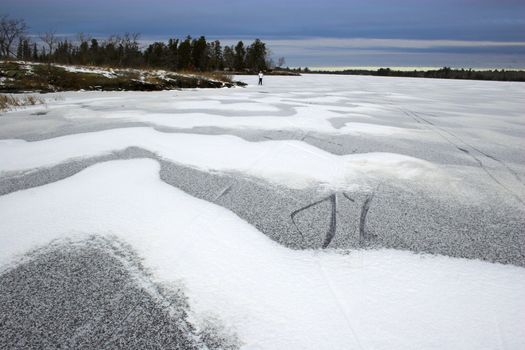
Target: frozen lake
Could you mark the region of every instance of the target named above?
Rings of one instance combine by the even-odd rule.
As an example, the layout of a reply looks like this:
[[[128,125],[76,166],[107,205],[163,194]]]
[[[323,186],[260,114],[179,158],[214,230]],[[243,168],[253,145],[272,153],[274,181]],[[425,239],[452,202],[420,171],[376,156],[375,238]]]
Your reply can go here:
[[[181,348],[203,347],[203,330],[210,328],[222,347],[257,349],[383,348],[394,349],[517,349],[525,347],[525,218],[525,84],[520,83],[343,76],[308,75],[300,77],[266,77],[264,86],[256,86],[256,77],[239,77],[249,84],[246,88],[152,92],[74,92],[45,95],[46,105],[0,114],[0,256],[1,276],[0,303],[8,305],[0,320],[0,342],[15,347],[46,345],[113,347],[136,333],[149,334],[140,346],[178,344]],[[35,336],[50,317],[82,320],[59,329],[52,327],[49,337]],[[187,296],[187,303],[168,303],[159,288]],[[64,285],[90,286],[101,291],[96,303],[80,289]],[[34,286],[55,286],[35,296]],[[64,307],[64,303],[88,305],[85,310]],[[104,261],[99,270],[86,268],[96,261]],[[116,307],[124,313],[107,318]],[[117,288],[114,276],[121,276],[125,275]],[[47,309],[39,306],[53,300]]]

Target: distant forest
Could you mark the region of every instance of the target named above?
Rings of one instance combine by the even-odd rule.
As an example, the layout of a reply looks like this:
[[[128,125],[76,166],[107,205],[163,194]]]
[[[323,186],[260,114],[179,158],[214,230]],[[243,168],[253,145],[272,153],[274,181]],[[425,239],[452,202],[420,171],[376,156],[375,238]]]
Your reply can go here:
[[[105,39],[100,39],[84,34],[78,34],[75,40],[59,37],[53,32],[47,32],[39,35],[37,41],[28,36],[28,27],[23,19],[12,19],[5,15],[0,17],[0,58],[14,58],[27,61],[66,64],[89,65],[128,68],[156,68],[177,71],[183,70],[200,71],[220,71],[224,70],[240,72],[266,70],[275,66],[269,55],[269,51],[265,43],[258,39],[249,45],[245,45],[241,40],[236,45],[222,46],[219,40],[207,41],[205,37],[193,38],[189,36],[183,39],[172,38],[165,42],[154,42],[144,48],[140,46],[138,33],[127,33],[123,35],[112,35]],[[279,63],[284,64],[284,58],[280,58]]]
[[[332,71],[308,71],[308,72],[320,74],[359,75],[388,76],[397,77],[412,77],[429,78],[452,79],[483,80],[512,81],[525,81],[525,71],[521,70],[507,70],[501,69],[487,70],[455,69],[448,67],[442,67],[444,68],[433,70],[428,70],[424,71],[420,70],[407,71],[393,70],[389,68],[381,68],[377,70],[354,70]]]

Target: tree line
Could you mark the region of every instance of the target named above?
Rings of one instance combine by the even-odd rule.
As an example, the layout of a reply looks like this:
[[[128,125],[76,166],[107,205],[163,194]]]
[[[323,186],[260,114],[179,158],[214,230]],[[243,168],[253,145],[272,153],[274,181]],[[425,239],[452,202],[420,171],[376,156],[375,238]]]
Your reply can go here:
[[[243,41],[239,41],[236,45],[222,45],[219,40],[208,41],[203,35],[197,38],[187,37],[182,39],[172,38],[165,42],[154,42],[143,48],[139,44],[139,33],[127,33],[123,35],[112,35],[105,39],[96,38],[80,33],[75,40],[58,37],[55,32],[47,32],[39,35],[38,42],[28,36],[28,27],[23,19],[12,19],[5,15],[0,17],[0,58],[16,58],[22,60],[66,64],[91,65],[130,68],[142,68],[146,67],[170,70],[182,70],[205,71],[225,70],[238,72],[247,71],[263,71],[275,67],[266,44],[259,39],[255,39],[251,44],[245,45]],[[278,63],[284,65],[284,58],[279,58]]]
[[[458,69],[447,67],[443,67],[443,68],[431,70],[417,70],[409,71],[393,70],[389,68],[382,68],[375,70],[352,69],[339,71],[311,71],[312,73],[323,74],[361,75],[383,76],[400,77],[412,77],[427,78],[450,79],[479,80],[510,81],[525,81],[525,71],[521,70],[511,70],[499,69],[488,70]]]

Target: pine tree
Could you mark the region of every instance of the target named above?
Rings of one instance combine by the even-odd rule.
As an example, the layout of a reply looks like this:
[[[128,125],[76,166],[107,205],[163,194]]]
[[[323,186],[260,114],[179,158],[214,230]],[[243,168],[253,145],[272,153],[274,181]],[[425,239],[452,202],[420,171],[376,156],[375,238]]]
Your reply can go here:
[[[250,70],[255,71],[263,71],[267,69],[267,51],[266,46],[260,39],[256,39],[250,46],[247,51],[246,58],[247,65]]]
[[[179,59],[178,64],[178,69],[186,69],[190,68],[191,62],[191,53],[192,47],[191,42],[191,38],[192,37],[188,36],[187,37],[184,41],[180,43],[178,50],[178,55]]]
[[[158,68],[162,68],[166,66],[168,54],[167,55],[168,50],[167,46],[161,42],[156,42],[148,46],[144,53],[145,62],[149,66]]]
[[[167,59],[166,68],[170,70],[177,70],[179,57],[178,56],[178,46],[179,40],[177,39],[170,39],[169,38],[167,50],[168,48],[168,55]]]
[[[38,61],[38,55],[37,44],[35,43],[33,43],[33,47],[32,58],[33,61]]]
[[[223,54],[221,45],[219,40],[215,40],[215,41],[208,44],[208,49],[210,58],[208,68],[211,70],[224,70]]]
[[[246,66],[245,62],[246,56],[246,52],[243,41],[239,41],[237,45],[235,47],[234,62],[234,66],[235,70],[240,71],[244,70]]]
[[[89,61],[89,46],[88,42],[82,39],[81,38],[81,43],[79,47],[78,54],[78,62],[81,64],[87,64]]]
[[[231,46],[225,46],[223,52],[223,61],[224,67],[231,71],[232,70],[234,70],[234,49],[233,45]]]
[[[195,68],[200,71],[204,71],[207,70],[208,58],[208,48],[206,40],[204,36],[201,36],[200,38],[192,42],[192,61]]]
[[[30,61],[32,57],[31,53],[31,49],[29,43],[30,42],[26,39],[23,40],[22,49],[22,55],[24,60],[29,61]]]
[[[90,63],[93,64],[97,64],[99,61],[99,44],[96,38],[91,40],[91,45],[89,49]]]

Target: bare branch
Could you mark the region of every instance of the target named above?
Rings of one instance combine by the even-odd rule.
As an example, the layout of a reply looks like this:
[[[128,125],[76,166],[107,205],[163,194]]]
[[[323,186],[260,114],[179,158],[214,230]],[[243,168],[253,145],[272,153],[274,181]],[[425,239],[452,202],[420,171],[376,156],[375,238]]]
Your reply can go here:
[[[23,19],[10,19],[8,15],[4,15],[0,17],[0,56],[5,57],[15,56],[15,53],[13,47],[16,40],[21,40],[26,34],[28,29],[27,25]]]
[[[54,50],[55,45],[58,43],[58,36],[57,38],[55,29],[50,31],[46,32],[39,35],[39,38],[46,44],[47,44],[49,50],[48,54],[52,54]]]
[[[277,61],[277,67],[282,67],[284,66],[286,61],[285,58],[286,57],[279,57]]]

